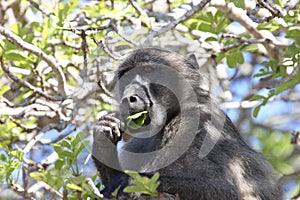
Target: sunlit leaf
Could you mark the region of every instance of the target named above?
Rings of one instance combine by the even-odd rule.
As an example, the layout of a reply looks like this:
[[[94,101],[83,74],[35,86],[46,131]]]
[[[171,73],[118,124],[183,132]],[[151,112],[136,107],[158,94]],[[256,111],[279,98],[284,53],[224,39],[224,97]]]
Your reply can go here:
[[[262,105],[261,103],[260,105],[256,106],[253,111],[253,116],[256,118],[257,117],[259,112]]]
[[[139,173],[132,171],[125,171],[125,173],[133,178],[132,183],[134,185],[131,185],[125,188],[124,191],[125,192],[129,193],[132,192],[138,192],[152,196],[157,197],[158,195],[157,189],[160,183],[158,180],[159,178],[159,173],[157,172],[153,175],[151,179],[150,179],[147,177],[142,177]]]
[[[245,4],[244,0],[232,0],[232,1],[235,5],[236,7],[240,8],[245,9]]]
[[[257,52],[258,50],[258,45],[256,44],[250,44],[252,45],[248,45],[243,48],[243,51],[253,52]]]
[[[67,183],[67,185],[66,186],[71,189],[79,191],[82,191],[82,188],[76,185],[71,183]]]
[[[274,22],[264,22],[266,23],[259,24],[257,28],[259,30],[267,30],[274,31],[280,28],[280,26]]]
[[[147,115],[147,111],[141,111],[143,112],[139,112],[134,114],[127,117],[127,126],[133,129],[136,129],[141,127],[144,123]]]

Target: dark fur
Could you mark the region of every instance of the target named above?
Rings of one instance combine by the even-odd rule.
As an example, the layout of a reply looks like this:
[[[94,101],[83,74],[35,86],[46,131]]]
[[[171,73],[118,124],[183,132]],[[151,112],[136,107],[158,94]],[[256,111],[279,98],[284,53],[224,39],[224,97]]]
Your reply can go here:
[[[163,87],[146,85],[153,101],[150,110],[157,104],[163,105],[166,109],[166,123],[161,131],[156,135],[146,138],[133,137],[125,144],[124,149],[133,152],[141,153],[156,150],[168,145],[172,146],[173,139],[177,136],[183,140],[189,134],[187,128],[185,132],[177,132],[180,124],[187,124],[192,120],[198,120],[199,130],[188,149],[175,161],[169,165],[159,170],[161,184],[158,191],[179,195],[180,199],[202,200],[227,200],[240,199],[249,200],[253,199],[262,200],[274,200],[282,198],[272,169],[262,156],[253,150],[245,143],[240,134],[228,117],[214,105],[207,91],[201,89],[202,78],[197,68],[180,56],[171,52],[154,48],[147,48],[134,51],[120,66],[115,81],[121,80],[123,76],[130,76],[130,70],[136,67],[142,68],[148,66],[165,65],[170,66],[189,81],[197,98],[197,105],[189,105],[185,108],[191,112],[196,109],[200,109],[200,119],[195,119],[191,116],[187,117],[185,122],[181,117],[181,111],[177,101],[169,90]],[[116,148],[108,148],[103,138],[107,139],[115,144],[121,139],[121,135],[124,131],[124,115],[143,110],[143,104],[138,102],[132,107],[126,101],[125,95],[138,93],[143,97],[142,91],[135,91],[135,87],[129,87],[132,83],[124,81],[120,88],[121,114],[111,114],[101,118],[94,130],[94,143],[93,150],[94,160],[105,188],[102,192],[106,198],[111,197],[110,193],[120,186],[118,197],[127,196],[121,190],[129,184],[130,180],[124,173],[107,166],[97,159],[109,160],[121,169],[130,169],[130,163],[139,161],[131,160],[126,160],[126,156],[118,158]],[[145,175],[152,175],[151,169],[168,157],[173,152],[169,149],[157,154],[157,159],[142,161],[141,172],[146,171]],[[203,158],[199,158],[199,151],[206,136],[211,139],[220,131],[221,135],[213,149]],[[224,126],[211,119],[214,117],[224,117]],[[130,194],[128,198],[138,198],[139,194]],[[153,112],[149,120],[160,113]],[[184,95],[183,99],[189,99],[188,95]],[[126,94],[122,94],[126,87],[127,86]],[[178,85],[178,90],[184,92]],[[134,79],[134,75],[128,81]],[[104,131],[104,127],[109,128]],[[222,130],[218,130],[220,126]]]

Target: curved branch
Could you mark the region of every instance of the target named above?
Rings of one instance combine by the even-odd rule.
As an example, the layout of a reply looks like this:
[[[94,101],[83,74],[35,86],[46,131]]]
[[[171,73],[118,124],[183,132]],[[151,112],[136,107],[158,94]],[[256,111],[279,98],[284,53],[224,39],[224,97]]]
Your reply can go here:
[[[35,93],[46,98],[46,99],[54,101],[60,101],[64,100],[68,98],[66,95],[62,96],[52,96],[48,94],[47,94],[41,90],[42,89],[36,87],[32,85],[28,82],[24,80],[18,78],[13,74],[10,72],[8,68],[4,65],[3,61],[2,57],[0,61],[2,70],[8,75],[8,77],[17,83],[29,89]]]
[[[58,80],[58,94],[62,95],[66,95],[65,89],[65,85],[66,79],[64,74],[60,66],[57,66],[56,63],[55,58],[47,54],[39,48],[38,47],[24,41],[18,36],[12,32],[6,29],[2,26],[0,26],[0,34],[4,36],[8,41],[24,50],[25,50],[32,53],[46,62],[52,69],[56,75]]]

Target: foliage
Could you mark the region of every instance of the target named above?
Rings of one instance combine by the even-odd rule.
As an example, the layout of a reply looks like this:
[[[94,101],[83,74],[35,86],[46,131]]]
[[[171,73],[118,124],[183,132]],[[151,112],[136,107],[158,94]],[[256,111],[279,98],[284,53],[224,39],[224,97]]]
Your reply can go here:
[[[150,178],[146,177],[142,177],[139,173],[131,171],[125,171],[126,174],[133,178],[131,186],[127,186],[124,190],[124,192],[130,193],[133,192],[139,192],[143,194],[149,195],[154,197],[158,197],[158,194],[157,189],[160,183],[158,180],[159,180],[159,173],[157,172]]]
[[[88,159],[85,161],[81,167],[79,161],[79,156],[85,148],[87,140],[82,140],[83,134],[78,134],[74,137],[68,137],[62,141],[53,145],[55,152],[58,156],[58,159],[54,162],[54,166],[50,168],[45,169],[41,169],[36,172],[30,173],[30,177],[35,180],[47,182],[45,183],[49,184],[53,188],[58,191],[62,189],[66,192],[66,198],[71,199],[78,199],[80,196],[85,199],[89,197],[96,198],[96,196],[92,193],[92,189],[86,182],[86,175],[83,174],[84,168],[86,167]],[[42,197],[44,194],[37,194],[38,196]],[[92,178],[95,179],[96,175]]]
[[[269,0],[265,1],[223,0],[196,5],[180,0],[169,1],[166,5],[153,1],[82,1],[76,0],[60,1],[10,0],[0,3],[0,65],[0,173],[1,191],[0,198],[53,198],[76,199],[100,198],[100,194],[94,191],[100,186],[96,171],[92,165],[89,152],[92,129],[98,114],[104,110],[113,110],[111,93],[107,89],[115,69],[115,63],[133,48],[150,45],[160,46],[185,54],[201,51],[197,58],[198,62],[211,56],[216,66],[204,65],[199,69],[208,73],[209,87],[214,90],[213,86],[218,85],[216,89],[221,98],[221,105],[233,118],[252,146],[260,143],[258,150],[264,153],[281,176],[282,185],[288,185],[293,180],[297,185],[289,188],[286,197],[300,196],[299,157],[299,144],[291,145],[289,132],[299,129],[299,125],[300,39],[300,7],[298,1]],[[127,173],[134,178],[133,185],[125,189],[155,196],[160,175],[156,174],[151,178],[141,177],[132,171]],[[144,122],[147,113],[143,112],[129,117],[129,123],[134,122],[141,126]],[[249,119],[251,112],[255,118]],[[272,106],[274,101],[278,107]]]

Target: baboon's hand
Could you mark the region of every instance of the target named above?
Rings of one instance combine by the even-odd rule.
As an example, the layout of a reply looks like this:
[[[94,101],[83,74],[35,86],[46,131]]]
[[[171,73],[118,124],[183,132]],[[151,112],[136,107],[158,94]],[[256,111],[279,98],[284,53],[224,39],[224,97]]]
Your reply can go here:
[[[117,118],[117,114],[115,113],[110,113],[99,118],[99,119],[93,131],[94,139],[94,143],[97,143],[97,141],[101,141],[109,139],[112,143],[116,144],[117,142],[121,140],[122,134],[122,130],[124,126],[124,124],[121,120]]]

